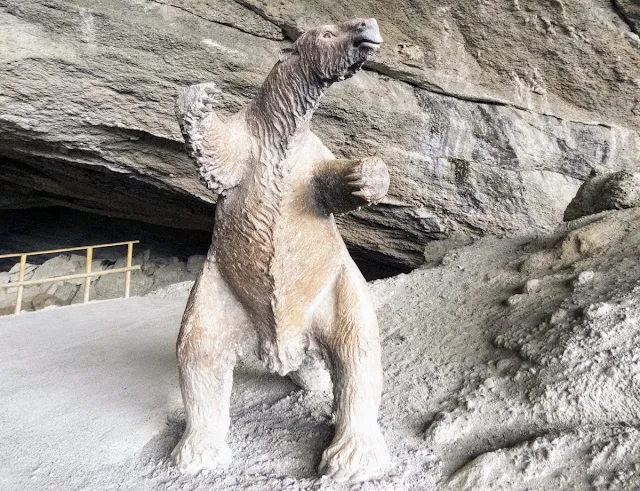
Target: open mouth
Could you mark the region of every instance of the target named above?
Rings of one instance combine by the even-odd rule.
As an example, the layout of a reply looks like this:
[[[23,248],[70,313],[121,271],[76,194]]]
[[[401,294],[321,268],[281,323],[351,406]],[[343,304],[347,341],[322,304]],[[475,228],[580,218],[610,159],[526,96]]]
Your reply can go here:
[[[380,47],[381,42],[366,38],[362,38],[355,41],[354,46],[358,48],[361,48],[376,49]]]

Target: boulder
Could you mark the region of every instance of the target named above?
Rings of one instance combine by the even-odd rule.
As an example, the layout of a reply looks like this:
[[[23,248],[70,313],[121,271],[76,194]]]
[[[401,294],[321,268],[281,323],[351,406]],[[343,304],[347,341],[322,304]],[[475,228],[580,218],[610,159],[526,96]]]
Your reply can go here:
[[[69,283],[65,283],[58,287],[53,295],[60,301],[60,305],[67,305],[71,304],[77,292],[78,292],[79,286],[75,284]]]
[[[630,208],[640,206],[640,172],[621,171],[620,172],[595,175],[584,182],[573,199],[569,204],[564,214],[564,220],[568,221],[609,210]]]
[[[146,251],[142,256],[141,269],[146,276],[153,276],[158,269],[170,263],[171,258],[164,256],[156,254],[151,254],[150,251]]]
[[[93,292],[90,292],[90,299],[100,299],[119,298],[124,296],[125,284],[125,273],[119,273],[115,274],[111,274],[99,277],[92,287]],[[138,270],[132,272],[131,276],[130,291],[130,295],[135,296],[144,295],[149,292],[154,284],[154,280],[145,275],[142,271]],[[122,258],[115,262],[111,269],[121,268],[126,266],[126,259]],[[84,295],[84,289],[80,289],[73,303],[82,301],[81,291]]]
[[[18,262],[8,271],[10,282],[15,282],[19,280],[20,261]],[[33,264],[26,263],[24,273],[24,280],[28,280],[32,279],[38,266]]]
[[[78,292],[79,286],[71,283],[59,283],[53,285],[48,291],[40,293],[34,297],[31,301],[32,306],[34,310],[39,310],[51,306],[59,306],[70,305]]]
[[[196,274],[188,271],[186,263],[182,262],[176,257],[172,257],[169,263],[156,270],[153,276],[153,290],[165,287],[172,284],[195,280]]]
[[[15,299],[16,297],[15,293],[12,293],[8,290],[16,290],[14,289],[8,289],[2,288],[0,291],[0,315],[4,315],[4,309],[10,309],[12,305],[15,305]],[[0,285],[6,284],[10,282],[11,277],[8,272],[0,272]]]
[[[77,255],[73,255],[61,254],[49,259],[37,268],[31,278],[33,280],[38,280],[76,274],[85,272],[85,259]],[[40,285],[40,291],[45,292],[51,287],[52,283],[45,283]],[[75,282],[81,282],[84,280],[71,280]]]

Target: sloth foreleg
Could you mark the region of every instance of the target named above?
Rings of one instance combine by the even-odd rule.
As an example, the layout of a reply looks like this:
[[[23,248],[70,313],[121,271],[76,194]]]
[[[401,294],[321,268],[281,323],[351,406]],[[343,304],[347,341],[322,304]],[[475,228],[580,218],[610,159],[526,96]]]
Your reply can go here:
[[[317,164],[314,169],[314,189],[318,203],[329,213],[340,214],[365,206],[377,203],[386,196],[389,186],[389,175],[386,165],[379,157],[368,157],[360,159],[339,159],[323,161]]]

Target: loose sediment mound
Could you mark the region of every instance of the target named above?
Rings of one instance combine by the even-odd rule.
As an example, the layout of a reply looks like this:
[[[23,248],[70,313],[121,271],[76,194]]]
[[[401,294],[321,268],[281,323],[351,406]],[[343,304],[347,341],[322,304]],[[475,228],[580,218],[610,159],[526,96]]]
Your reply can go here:
[[[481,455],[454,475],[450,481],[450,488],[458,490],[473,489],[499,491],[508,491],[522,489],[586,489],[627,491],[640,487],[640,433],[637,428],[623,426],[606,428],[585,426],[583,429],[554,434],[549,434],[523,442],[509,448],[504,448]]]
[[[632,489],[630,482],[620,480],[619,475],[637,475],[640,462],[636,451],[626,452],[621,435],[638,436],[635,427],[640,423],[640,234],[640,209],[624,212],[603,214],[570,224],[567,231],[527,245],[519,267],[524,292],[508,298],[504,317],[495,327],[494,346],[505,350],[506,357],[496,363],[496,373],[483,381],[466,380],[456,407],[439,415],[437,422],[427,431],[427,440],[436,446],[443,444],[445,453],[455,453],[457,462],[482,454],[454,474],[452,489],[516,489],[516,482],[530,489],[587,488],[595,483],[613,489]],[[588,455],[599,443],[618,448],[618,459],[603,466],[588,462]],[[541,453],[532,452],[531,444],[542,447]],[[545,472],[532,470],[546,464]],[[581,459],[578,449],[587,449]]]

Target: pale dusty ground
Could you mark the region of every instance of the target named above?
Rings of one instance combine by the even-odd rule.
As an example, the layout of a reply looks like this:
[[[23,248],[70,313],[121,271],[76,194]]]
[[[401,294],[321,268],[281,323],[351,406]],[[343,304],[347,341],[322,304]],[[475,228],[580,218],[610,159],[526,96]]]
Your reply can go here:
[[[449,253],[441,266],[371,283],[382,331],[385,383],[380,420],[395,463],[391,474],[383,480],[359,485],[354,489],[468,490],[640,490],[640,209],[601,214],[573,223],[574,232],[561,231],[550,237],[483,240]],[[188,288],[174,285],[162,295],[50,309],[0,319],[0,407],[0,490],[80,489],[255,490],[276,489],[343,489],[316,477],[315,468],[331,436],[330,393],[303,393],[287,380],[266,373],[254,360],[238,367],[232,403],[232,425],[229,440],[235,459],[230,470],[184,477],[167,464],[167,456],[184,427],[173,347]]]

